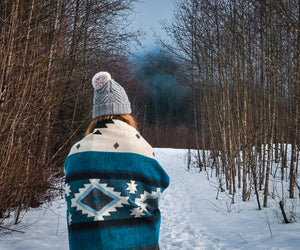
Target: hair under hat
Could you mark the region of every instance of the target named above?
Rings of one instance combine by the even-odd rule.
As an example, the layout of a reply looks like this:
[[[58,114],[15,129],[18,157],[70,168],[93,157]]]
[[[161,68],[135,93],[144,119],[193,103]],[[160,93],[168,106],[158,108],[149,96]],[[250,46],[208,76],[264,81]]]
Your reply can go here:
[[[131,106],[127,95],[123,87],[111,78],[111,75],[107,72],[100,72],[95,74],[92,80],[92,84],[94,88],[93,111],[93,119],[101,116],[110,115],[131,114]]]

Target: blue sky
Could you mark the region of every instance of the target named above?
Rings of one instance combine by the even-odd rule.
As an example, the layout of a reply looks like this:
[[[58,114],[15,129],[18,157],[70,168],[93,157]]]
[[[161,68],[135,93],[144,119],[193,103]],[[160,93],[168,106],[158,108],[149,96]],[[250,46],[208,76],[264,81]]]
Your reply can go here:
[[[137,28],[141,29],[146,33],[145,40],[141,41],[146,50],[148,50],[155,46],[155,42],[154,31],[158,35],[164,38],[166,37],[165,33],[161,26],[160,22],[166,22],[170,20],[172,16],[174,4],[175,0],[142,0],[135,4],[135,10],[134,19],[132,24],[133,28]]]

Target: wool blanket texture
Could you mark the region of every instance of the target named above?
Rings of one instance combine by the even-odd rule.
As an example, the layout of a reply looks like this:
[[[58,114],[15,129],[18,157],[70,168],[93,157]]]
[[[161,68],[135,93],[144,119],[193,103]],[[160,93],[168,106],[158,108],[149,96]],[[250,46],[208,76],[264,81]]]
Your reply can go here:
[[[158,249],[160,222],[159,200],[162,193],[169,185],[169,178],[161,166],[155,159],[152,148],[134,128],[122,121],[113,119],[98,123],[93,133],[89,134],[73,146],[65,161],[65,171],[66,175],[65,186],[65,197],[67,204],[67,214],[69,245],[70,250],[94,250],[107,249],[111,250],[120,249]]]

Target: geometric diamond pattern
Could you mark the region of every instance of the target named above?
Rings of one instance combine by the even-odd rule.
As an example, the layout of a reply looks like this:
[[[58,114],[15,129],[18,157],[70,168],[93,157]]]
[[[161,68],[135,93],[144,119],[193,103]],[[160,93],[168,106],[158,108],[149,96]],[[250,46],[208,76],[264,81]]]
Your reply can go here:
[[[93,209],[97,211],[99,211],[108,204],[112,201],[114,200],[114,199],[107,195],[97,188],[93,188],[88,194],[88,195],[84,197],[81,201],[84,205],[85,204]]]
[[[75,193],[74,197],[71,201],[71,207],[74,207],[77,211],[81,211],[82,214],[86,214],[88,218],[89,217],[93,217],[95,221],[101,221],[105,220],[104,216],[110,216],[110,212],[116,212],[118,208],[123,207],[124,204],[129,205],[128,200],[129,198],[121,195],[121,192],[115,191],[113,187],[109,187],[106,183],[100,183],[100,179],[90,179],[90,184],[84,184],[84,188],[79,188],[78,193]]]

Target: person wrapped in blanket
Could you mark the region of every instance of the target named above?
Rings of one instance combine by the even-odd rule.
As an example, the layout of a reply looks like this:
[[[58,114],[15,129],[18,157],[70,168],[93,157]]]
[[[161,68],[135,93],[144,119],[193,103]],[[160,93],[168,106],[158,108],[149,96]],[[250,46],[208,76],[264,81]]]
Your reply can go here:
[[[93,111],[93,120],[87,130],[85,137],[74,145],[65,161],[65,198],[67,205],[67,215],[69,246],[69,250],[132,249],[159,249],[159,234],[161,217],[159,207],[159,201],[162,193],[169,186],[169,177],[155,158],[152,147],[145,141],[138,131],[134,119],[131,115],[131,107],[126,93],[122,86],[112,79],[108,72],[99,72],[93,77],[92,82],[94,88]]]

